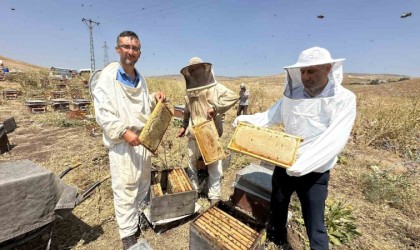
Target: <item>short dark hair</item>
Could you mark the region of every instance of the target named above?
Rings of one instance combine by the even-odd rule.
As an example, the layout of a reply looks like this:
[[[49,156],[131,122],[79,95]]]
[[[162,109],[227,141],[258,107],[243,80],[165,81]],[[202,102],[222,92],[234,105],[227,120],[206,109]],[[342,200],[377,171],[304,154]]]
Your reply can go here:
[[[118,46],[119,38],[123,37],[127,37],[136,38],[138,41],[139,39],[136,33],[132,31],[124,31],[120,33],[117,38],[117,44]]]

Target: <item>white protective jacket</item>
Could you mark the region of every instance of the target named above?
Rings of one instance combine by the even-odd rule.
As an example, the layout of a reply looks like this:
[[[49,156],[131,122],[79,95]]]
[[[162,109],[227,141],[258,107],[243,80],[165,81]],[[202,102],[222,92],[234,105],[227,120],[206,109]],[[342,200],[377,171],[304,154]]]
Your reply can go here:
[[[92,89],[94,99],[96,119],[103,131],[103,139],[105,146],[109,148],[118,143],[125,142],[122,136],[127,129],[140,132],[150,115],[151,111],[156,104],[154,96],[149,94],[145,80],[140,73],[140,81],[136,88],[129,87],[116,80],[116,75],[120,64],[117,62],[113,62],[103,69],[97,82]]]
[[[354,94],[340,85],[343,79],[341,62],[337,62],[333,64],[332,70],[329,76],[329,82],[323,92],[318,97],[306,99],[294,99],[291,89],[298,90],[302,87],[299,68],[287,69],[287,75],[285,96],[276,103],[268,110],[262,113],[258,113],[253,115],[244,115],[237,117],[233,124],[234,127],[240,121],[263,127],[269,127],[276,124],[283,123],[285,127],[285,132],[294,135],[302,137],[305,140],[301,143],[298,153],[297,160],[286,172],[291,176],[302,176],[312,172],[317,172],[322,173],[330,169],[335,166],[337,160],[337,156],[343,149],[349,137],[356,115],[356,98]]]

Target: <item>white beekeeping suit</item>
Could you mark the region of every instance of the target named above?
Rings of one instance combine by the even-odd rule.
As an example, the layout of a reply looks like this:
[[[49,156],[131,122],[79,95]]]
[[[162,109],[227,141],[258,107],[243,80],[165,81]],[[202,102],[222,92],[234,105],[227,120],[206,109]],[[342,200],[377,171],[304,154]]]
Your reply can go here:
[[[144,126],[155,104],[153,95],[149,95],[145,79],[140,73],[140,80],[137,87],[129,87],[116,80],[117,71],[120,65],[118,62],[108,64],[100,73],[94,73],[90,80],[90,89],[94,99],[94,103],[96,120],[103,130],[103,140],[104,144],[109,150],[110,169],[112,180],[112,187],[114,195],[114,202],[116,217],[119,227],[119,231],[121,238],[132,235],[137,231],[138,219],[138,207],[145,197],[149,188],[151,175],[151,153],[146,150],[143,146],[130,146],[122,137],[127,129],[134,131],[138,134]]]
[[[182,127],[186,129],[188,138],[188,171],[191,177],[192,183],[195,189],[199,189],[198,182],[198,171],[197,167],[198,161],[201,156],[199,148],[191,130],[192,126],[197,125],[208,120],[208,109],[214,109],[214,115],[213,120],[220,136],[223,134],[222,115],[230,109],[237,102],[239,98],[235,93],[216,81],[212,68],[212,64],[204,62],[199,57],[192,57],[187,66],[183,68],[180,72],[184,77],[186,84],[185,107]],[[208,198],[215,201],[220,199],[221,191],[221,177],[223,174],[222,161],[220,160],[208,165],[209,179]]]
[[[286,81],[284,95],[281,99],[265,112],[252,115],[246,115],[240,116],[234,121],[233,126],[236,126],[239,121],[247,122],[260,127],[269,127],[276,124],[283,123],[285,127],[285,132],[294,135],[302,137],[304,140],[299,149],[297,161],[291,167],[287,169],[287,174],[291,176],[302,176],[312,172],[317,172],[322,173],[332,168],[336,164],[337,156],[343,149],[349,137],[356,115],[356,99],[354,94],[341,85],[343,77],[342,63],[345,59],[332,59],[328,51],[325,54],[324,49],[315,47],[301,53],[297,63],[293,65],[285,67],[286,73]],[[300,68],[309,66],[331,64],[333,65],[329,74],[329,80],[322,93],[315,97],[311,97],[305,92],[301,77]]]

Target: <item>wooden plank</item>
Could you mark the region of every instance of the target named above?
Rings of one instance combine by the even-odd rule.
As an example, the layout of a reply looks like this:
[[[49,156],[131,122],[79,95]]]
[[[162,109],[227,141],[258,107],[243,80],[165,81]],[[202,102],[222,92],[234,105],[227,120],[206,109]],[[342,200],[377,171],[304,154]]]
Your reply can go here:
[[[163,196],[163,194],[160,183],[155,183],[157,184],[153,184],[151,185],[152,187],[153,194],[156,196]]]

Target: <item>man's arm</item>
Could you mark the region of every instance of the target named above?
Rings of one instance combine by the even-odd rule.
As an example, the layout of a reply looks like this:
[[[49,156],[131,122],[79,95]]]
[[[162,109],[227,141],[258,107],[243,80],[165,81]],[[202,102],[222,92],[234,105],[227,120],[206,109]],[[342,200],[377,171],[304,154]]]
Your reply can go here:
[[[190,110],[189,110],[187,102],[185,102],[184,112],[184,116],[182,121],[181,128],[180,128],[178,133],[178,137],[183,137],[185,134],[187,128],[189,124],[190,116]]]
[[[116,140],[122,138],[122,137],[128,128],[123,121],[119,119],[116,115],[116,101],[114,100],[115,96],[113,85],[113,79],[106,74],[102,73],[95,88],[92,93],[94,100],[95,113],[97,122],[101,127],[105,134],[112,140]]]
[[[226,112],[232,107],[233,107],[238,100],[239,100],[239,96],[237,94],[221,84],[216,84],[215,87],[215,93],[216,97],[214,101],[214,103],[209,103],[214,106],[213,107],[215,113],[222,114]]]
[[[236,127],[239,122],[245,122],[260,127],[268,127],[284,122],[282,121],[281,110],[282,101],[281,99],[278,101],[271,107],[266,111],[261,113],[257,113],[252,115],[241,115],[236,118],[232,124],[233,127]]]

